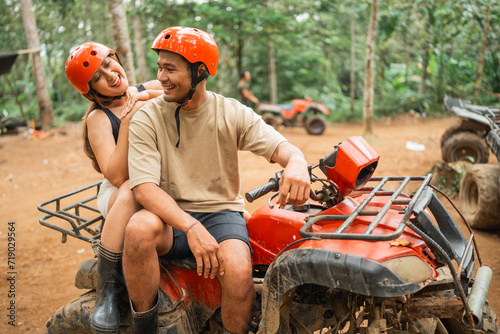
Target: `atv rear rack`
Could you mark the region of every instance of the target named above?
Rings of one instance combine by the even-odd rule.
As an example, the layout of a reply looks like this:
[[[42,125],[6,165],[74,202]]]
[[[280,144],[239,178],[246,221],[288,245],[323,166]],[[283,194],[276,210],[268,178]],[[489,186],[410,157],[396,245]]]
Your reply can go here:
[[[375,187],[364,187],[355,193],[367,194],[367,196],[359,206],[349,215],[319,215],[310,217],[305,225],[301,227],[300,231],[301,237],[313,237],[325,239],[363,240],[372,241],[382,241],[393,240],[399,237],[403,232],[414,211],[415,206],[422,210],[420,203],[424,204],[423,208],[427,207],[431,199],[432,194],[432,190],[429,185],[432,178],[432,173],[425,176],[400,176],[372,177],[369,182],[379,182]],[[387,234],[372,234],[393,205],[406,205],[404,211],[399,213],[403,215],[397,228],[394,232]],[[344,233],[359,216],[375,216],[363,233]],[[313,232],[312,225],[324,221],[343,221],[342,225],[333,233],[329,233]],[[366,207],[375,196],[391,196],[380,210],[365,210]],[[410,198],[402,198],[399,196],[404,195],[403,191],[409,183],[416,181],[421,181],[419,188]],[[382,188],[389,182],[401,182],[395,191],[385,190]]]
[[[98,242],[101,236],[101,229],[104,219],[95,205],[89,205],[96,200],[102,181],[100,181],[77,190],[54,198],[38,205],[38,210],[46,214],[39,221],[41,225],[48,227],[62,233],[62,243],[66,243],[68,235],[90,243],[93,245]],[[71,198],[71,204],[64,204],[65,199]],[[75,201],[75,197],[80,199]]]

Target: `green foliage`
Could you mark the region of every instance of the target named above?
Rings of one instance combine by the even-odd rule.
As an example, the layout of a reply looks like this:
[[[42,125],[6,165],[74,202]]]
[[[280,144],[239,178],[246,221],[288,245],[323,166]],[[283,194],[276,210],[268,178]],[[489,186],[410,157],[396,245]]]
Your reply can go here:
[[[306,95],[324,103],[332,111],[331,120],[337,122],[362,120],[364,70],[366,39],[370,10],[370,1],[334,1],[318,0],[256,1],[234,0],[178,1],[170,0],[134,0],[124,1],[127,11],[131,37],[133,36],[132,19],[135,14],[141,17],[142,47],[146,56],[148,78],[156,78],[156,54],[150,50],[151,43],[158,33],[168,26],[183,25],[201,28],[212,34],[218,43],[220,54],[219,70],[216,77],[208,80],[208,88],[231,97],[237,97],[236,84],[241,70],[250,70],[252,74],[251,88],[260,100],[270,100],[269,61],[269,41],[273,42],[279,102],[286,103]],[[479,104],[498,104],[498,99],[484,92],[477,98],[473,96],[477,71],[477,62],[488,0],[413,0],[404,2],[389,0],[380,2],[379,8],[375,66],[375,117],[389,116],[421,107],[429,112],[441,112],[444,94],[470,99]],[[64,72],[64,65],[70,50],[81,43],[92,40],[114,47],[107,2],[82,0],[41,0],[33,2],[49,92],[53,102],[56,122],[78,121],[86,110],[86,102],[67,82]],[[13,0],[0,1],[0,25],[0,52],[27,49],[27,43],[18,2]],[[500,11],[497,3],[492,2],[490,25],[484,61],[482,86],[485,90],[500,93],[500,67],[498,45]],[[19,56],[9,76],[26,113],[32,118],[38,118],[37,100],[31,72],[31,63],[27,55]],[[11,114],[21,115],[12,90],[1,75],[0,80],[0,105]],[[351,49],[350,28],[351,18],[354,18],[355,46],[355,113],[351,115],[350,89]],[[421,93],[422,66],[426,54],[428,59],[425,93]]]

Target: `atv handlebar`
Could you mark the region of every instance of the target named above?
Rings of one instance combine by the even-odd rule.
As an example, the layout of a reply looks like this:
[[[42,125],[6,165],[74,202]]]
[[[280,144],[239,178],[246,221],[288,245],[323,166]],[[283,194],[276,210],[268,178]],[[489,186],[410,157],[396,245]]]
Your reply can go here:
[[[267,194],[272,191],[278,191],[279,189],[279,180],[281,177],[282,173],[281,171],[276,173],[276,177],[269,179],[269,182],[250,191],[245,194],[245,197],[248,202],[251,203],[255,200]]]

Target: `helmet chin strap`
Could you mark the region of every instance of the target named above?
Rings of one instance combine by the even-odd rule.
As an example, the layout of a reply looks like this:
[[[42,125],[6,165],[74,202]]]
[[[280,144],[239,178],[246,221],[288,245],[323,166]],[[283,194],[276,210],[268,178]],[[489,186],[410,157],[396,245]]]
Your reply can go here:
[[[116,96],[113,97],[107,96],[97,93],[98,96],[102,98],[109,99],[111,98],[113,100],[118,100],[127,95],[127,89],[123,94]]]
[[[192,99],[194,93],[198,84],[209,76],[208,70],[206,68],[198,77],[198,68],[201,63],[199,62],[197,63],[191,63],[191,68],[192,80],[189,92],[186,96],[180,103],[175,112],[175,118],[177,130],[178,138],[176,145],[178,149],[180,142],[180,110],[181,108],[189,105]]]

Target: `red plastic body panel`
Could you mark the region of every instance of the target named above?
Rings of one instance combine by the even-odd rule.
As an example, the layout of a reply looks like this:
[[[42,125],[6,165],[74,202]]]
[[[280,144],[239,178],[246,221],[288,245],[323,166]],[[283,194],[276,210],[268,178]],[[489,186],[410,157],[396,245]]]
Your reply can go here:
[[[282,114],[285,119],[292,119],[296,114],[306,112],[310,106],[312,107],[313,106],[318,109],[322,111],[323,114],[328,115],[329,113],[328,109],[322,104],[317,102],[313,102],[312,98],[308,98],[307,100],[300,99],[296,99],[292,100],[292,107],[290,110],[286,109],[282,109]]]
[[[334,167],[326,167],[326,173],[328,178],[339,186],[339,189],[341,196],[346,196],[354,189],[356,189],[356,182],[362,169],[378,161],[379,157],[378,153],[373,150],[363,137],[359,136],[355,136],[348,139],[338,146],[336,163]]]
[[[253,249],[253,265],[269,265],[274,259],[278,252],[291,243],[301,238],[299,231],[304,224],[307,214],[281,209],[276,205],[272,209],[267,206],[262,207],[256,211],[248,221],[247,225]],[[311,240],[305,241],[290,248],[320,248],[342,253],[355,255],[379,262],[383,262],[392,258],[414,255],[424,260],[432,267],[437,267],[426,255],[429,251],[424,241],[407,227],[399,239],[404,239],[410,243],[408,246],[392,246],[390,241],[373,241],[333,239]],[[362,195],[354,197],[347,197],[339,204],[320,213],[320,215],[350,215],[367,196]],[[396,230],[402,218],[401,214],[397,211],[398,207],[394,206],[394,210],[390,210],[382,220],[373,234],[389,234]],[[343,233],[362,233],[374,218],[370,216],[359,216],[351,226]],[[339,221],[334,222],[324,221],[312,227],[317,232],[335,232],[343,222]],[[367,207],[366,210],[379,210],[389,199],[385,196],[376,196]]]
[[[169,266],[166,268],[160,265],[160,288],[171,298],[173,303],[176,304],[184,299],[184,302],[187,307],[193,303],[197,303],[214,311],[220,307],[221,293],[220,285],[217,279],[204,278],[203,276],[199,276],[195,270]]]

